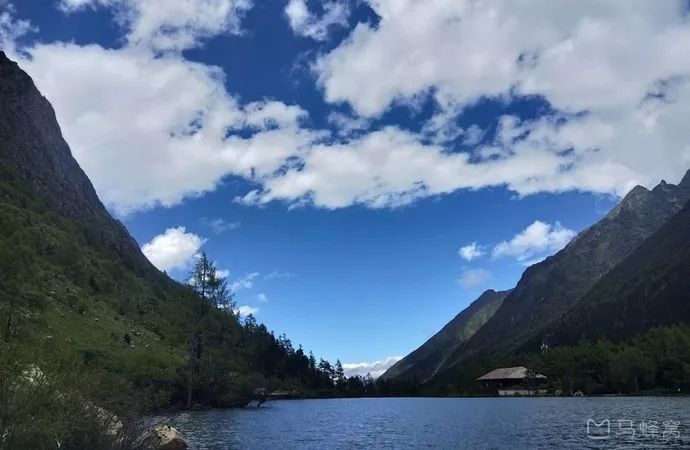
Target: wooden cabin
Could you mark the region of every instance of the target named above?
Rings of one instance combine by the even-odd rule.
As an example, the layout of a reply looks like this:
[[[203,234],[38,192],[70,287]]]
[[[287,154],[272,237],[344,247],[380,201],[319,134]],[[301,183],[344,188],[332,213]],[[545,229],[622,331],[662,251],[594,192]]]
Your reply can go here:
[[[481,383],[481,391],[491,395],[506,396],[525,396],[546,395],[547,392],[545,388],[547,377],[541,374],[531,372],[523,366],[518,367],[502,368],[496,369],[476,379]]]

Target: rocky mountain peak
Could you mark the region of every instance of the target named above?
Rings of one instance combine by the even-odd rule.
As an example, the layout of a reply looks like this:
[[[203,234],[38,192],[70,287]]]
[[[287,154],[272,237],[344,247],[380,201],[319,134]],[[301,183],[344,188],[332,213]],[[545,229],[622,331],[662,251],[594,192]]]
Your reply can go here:
[[[685,175],[678,185],[680,187],[690,189],[690,168],[686,173]]]
[[[7,178],[20,178],[36,197],[42,199],[50,210],[60,216],[75,220],[124,258],[130,261],[130,265],[148,271],[153,269],[140,250],[138,245],[121,223],[113,219],[100,201],[92,184],[72,155],[71,151],[61,132],[56,115],[49,101],[41,95],[29,75],[22,70],[16,62],[10,60],[4,52],[0,51],[0,180]]]

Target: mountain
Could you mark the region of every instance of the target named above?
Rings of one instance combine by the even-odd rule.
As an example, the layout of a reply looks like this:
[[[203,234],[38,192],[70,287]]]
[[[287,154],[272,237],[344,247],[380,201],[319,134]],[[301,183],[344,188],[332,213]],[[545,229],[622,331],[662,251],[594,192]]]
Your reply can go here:
[[[113,219],[100,201],[91,183],[71,154],[69,147],[63,138],[52,107],[48,101],[39,93],[30,77],[0,51],[0,163],[2,167],[2,180],[7,181],[16,176],[15,182],[22,182],[34,197],[40,198],[41,207],[68,219],[78,222],[94,234],[93,238],[108,246],[112,253],[142,275],[160,278],[160,273],[150,263],[141,252],[138,245],[121,223]]]
[[[638,186],[632,189],[614,209],[600,221],[580,233],[561,251],[526,270],[515,288],[505,298],[498,309],[488,321],[468,339],[434,362],[426,361],[425,366],[435,366],[433,378],[428,380],[429,384],[448,382],[461,367],[461,362],[468,359],[505,356],[518,349],[525,349],[528,344],[538,348],[546,337],[548,327],[579,302],[592,286],[613,268],[634,252],[640,245],[657,231],[690,200],[690,170],[678,185],[669,184],[664,181],[651,190]]]
[[[69,382],[77,393],[70,398],[91,398],[87,390],[98,385],[97,404],[104,405],[106,395],[116,397],[119,405],[130,399],[143,409],[166,408],[194,403],[211,406],[231,406],[244,404],[258,386],[305,393],[332,393],[335,388],[327,372],[314,366],[301,348],[295,350],[287,336],[278,337],[252,318],[241,321],[230,309],[217,308],[191,288],[173,280],[150,264],[124,226],[109,214],[63,138],[54,111],[26,73],[0,51],[0,392],[14,387],[3,383],[13,380],[30,366],[46,374],[45,379],[54,380],[53,391],[70,392]],[[43,408],[46,422],[68,414],[59,404],[53,409]],[[81,372],[89,372],[89,382],[77,383]],[[0,404],[3,411],[12,406]]]
[[[1,287],[6,292],[11,282],[18,285],[15,289],[17,298],[40,307],[41,321],[33,321],[20,314],[7,332],[28,345],[41,345],[46,338],[60,341],[61,349],[86,352],[105,366],[118,366],[125,370],[132,365],[130,360],[142,357],[159,370],[184,359],[182,346],[190,325],[183,320],[193,301],[192,291],[162,274],[143,255],[138,245],[121,223],[112,218],[99,199],[91,183],[74,158],[62,135],[52,106],[38,91],[30,77],[0,51],[0,219],[0,240],[7,273],[12,268],[19,274],[16,280],[3,279]],[[134,342],[145,344],[131,349],[123,349],[119,341],[126,334],[141,336]]]
[[[496,312],[510,291],[501,291],[487,290],[476,300],[457,315],[437,333],[417,349],[391,367],[382,375],[382,379],[393,379],[423,382],[434,376],[437,370],[443,366],[445,360],[457,347],[475,334]]]
[[[582,341],[592,341],[600,339],[618,341],[638,335],[654,327],[673,325],[679,323],[690,323],[690,203],[622,262],[600,279],[578,304],[555,324],[546,340],[549,345],[572,345]]]

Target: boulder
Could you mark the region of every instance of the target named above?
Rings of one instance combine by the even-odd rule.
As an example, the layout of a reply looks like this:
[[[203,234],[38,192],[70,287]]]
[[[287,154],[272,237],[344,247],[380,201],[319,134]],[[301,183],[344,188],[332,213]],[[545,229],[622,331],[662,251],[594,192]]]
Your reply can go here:
[[[184,450],[188,448],[188,445],[178,430],[168,425],[158,425],[144,436],[144,448],[155,450]]]

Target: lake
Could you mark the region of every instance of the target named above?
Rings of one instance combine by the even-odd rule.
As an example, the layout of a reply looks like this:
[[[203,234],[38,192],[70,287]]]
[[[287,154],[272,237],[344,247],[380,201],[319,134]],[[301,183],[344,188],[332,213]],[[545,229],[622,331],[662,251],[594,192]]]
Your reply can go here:
[[[167,420],[181,431],[193,449],[218,449],[239,448],[262,449],[311,448],[315,449],[336,448],[544,448],[690,448],[690,397],[592,397],[584,398],[389,398],[353,399],[287,400],[269,402],[260,408],[197,411],[176,414]]]

